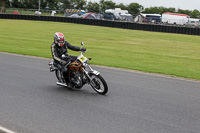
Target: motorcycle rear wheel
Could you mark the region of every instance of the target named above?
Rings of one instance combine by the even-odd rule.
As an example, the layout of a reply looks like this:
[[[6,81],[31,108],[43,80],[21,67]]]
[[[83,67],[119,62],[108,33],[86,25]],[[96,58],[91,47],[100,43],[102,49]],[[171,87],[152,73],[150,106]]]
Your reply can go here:
[[[103,77],[99,74],[100,75],[90,74],[90,77],[92,80],[90,84],[95,91],[100,94],[105,95],[108,91],[108,87],[106,82]]]
[[[63,75],[61,71],[59,70],[55,70],[55,74],[59,82],[64,83],[66,82],[63,80]]]

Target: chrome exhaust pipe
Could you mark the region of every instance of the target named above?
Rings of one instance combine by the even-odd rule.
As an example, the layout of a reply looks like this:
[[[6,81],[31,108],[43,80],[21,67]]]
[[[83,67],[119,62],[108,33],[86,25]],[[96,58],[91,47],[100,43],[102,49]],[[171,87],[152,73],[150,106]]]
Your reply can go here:
[[[60,86],[68,87],[67,84],[62,83],[58,82],[55,83]]]

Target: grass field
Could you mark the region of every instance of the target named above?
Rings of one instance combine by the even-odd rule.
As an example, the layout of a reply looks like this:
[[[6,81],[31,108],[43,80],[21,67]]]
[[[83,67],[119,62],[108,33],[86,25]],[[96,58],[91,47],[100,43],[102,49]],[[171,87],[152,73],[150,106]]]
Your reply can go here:
[[[164,74],[200,80],[200,37],[197,36],[174,34],[140,31],[121,29],[74,24],[68,23],[48,22],[34,21],[10,20],[0,19],[0,51],[42,57],[51,58],[51,54],[50,47],[53,41],[54,32],[63,32],[66,38],[72,45],[79,46],[81,41],[85,42],[85,47],[90,50],[85,55],[93,58],[91,64],[101,65],[122,68],[147,72]],[[79,55],[79,52],[69,51],[70,54],[75,55]]]

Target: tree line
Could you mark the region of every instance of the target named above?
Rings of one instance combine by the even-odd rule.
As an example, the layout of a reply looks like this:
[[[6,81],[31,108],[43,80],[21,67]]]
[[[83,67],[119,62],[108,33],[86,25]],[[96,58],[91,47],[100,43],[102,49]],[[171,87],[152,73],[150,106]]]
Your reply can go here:
[[[95,2],[88,2],[85,0],[0,0],[1,8],[1,9],[10,8],[17,8],[34,9],[38,9],[39,6],[39,4],[41,9],[54,10],[62,10],[64,11],[66,9],[78,9],[87,10],[88,12],[101,13],[105,13],[103,12],[107,9],[111,9],[120,8],[123,10],[128,10],[130,14],[134,15],[135,16],[140,13],[148,13],[155,14],[153,13],[160,14],[161,14],[165,12],[177,13],[186,14],[192,17],[193,18],[200,18],[200,11],[196,9],[192,10],[177,9],[172,7],[170,8],[162,7],[155,7],[143,8],[145,7],[137,3],[131,3],[128,5],[124,5],[123,3],[117,4],[111,0],[100,0],[99,3]]]

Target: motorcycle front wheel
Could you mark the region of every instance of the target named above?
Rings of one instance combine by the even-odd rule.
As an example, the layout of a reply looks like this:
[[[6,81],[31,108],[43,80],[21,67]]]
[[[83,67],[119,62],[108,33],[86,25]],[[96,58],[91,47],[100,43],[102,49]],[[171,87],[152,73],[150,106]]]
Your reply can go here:
[[[90,84],[95,91],[100,94],[105,95],[108,91],[108,87],[106,82],[103,77],[99,74],[100,75],[90,74],[90,78],[92,79]]]

